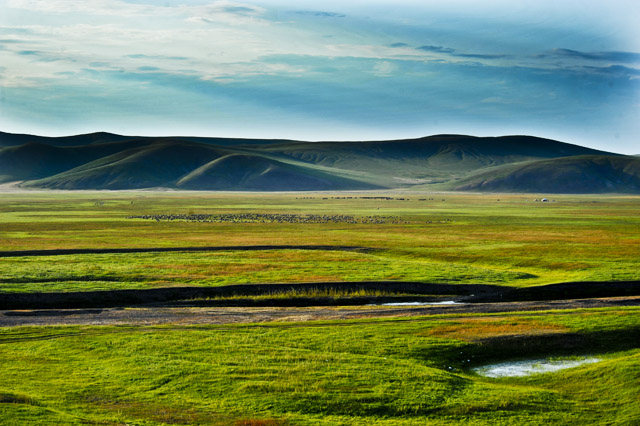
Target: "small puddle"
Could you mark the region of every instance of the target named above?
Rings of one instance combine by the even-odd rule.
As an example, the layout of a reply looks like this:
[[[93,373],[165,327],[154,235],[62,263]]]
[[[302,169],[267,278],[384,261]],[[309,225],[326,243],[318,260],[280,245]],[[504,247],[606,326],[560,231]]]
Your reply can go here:
[[[583,359],[561,360],[553,360],[543,359],[509,362],[495,364],[474,368],[473,371],[480,375],[491,378],[512,377],[522,377],[536,374],[553,372],[561,370],[601,361],[601,358],[591,357],[581,358]]]
[[[367,306],[420,306],[443,305],[462,305],[463,303],[452,301],[443,301],[441,302],[396,302],[377,304],[371,304]]]

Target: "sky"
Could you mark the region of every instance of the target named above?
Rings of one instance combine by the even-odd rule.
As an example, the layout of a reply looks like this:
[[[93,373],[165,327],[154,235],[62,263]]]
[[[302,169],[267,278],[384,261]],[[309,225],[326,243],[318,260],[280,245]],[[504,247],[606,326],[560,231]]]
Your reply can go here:
[[[446,133],[488,136],[528,134],[620,153],[640,154],[640,3],[636,0],[441,1],[325,0],[221,1],[203,0],[0,0],[0,131],[58,136],[103,131],[131,135],[174,135],[321,140],[376,140],[409,138]]]

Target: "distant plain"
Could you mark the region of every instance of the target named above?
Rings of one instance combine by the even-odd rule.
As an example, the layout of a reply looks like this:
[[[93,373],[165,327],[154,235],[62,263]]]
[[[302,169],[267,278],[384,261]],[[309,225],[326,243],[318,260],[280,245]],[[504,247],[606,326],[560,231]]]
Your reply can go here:
[[[367,247],[375,251],[323,251],[287,250],[285,257],[279,251],[228,251],[216,253],[181,253],[88,254],[53,257],[28,257],[4,258],[0,289],[4,291],[59,291],[192,285],[205,286],[246,283],[391,280],[454,283],[477,283],[524,286],[574,281],[640,280],[640,198],[636,196],[594,195],[557,195],[542,203],[543,194],[468,194],[450,193],[424,194],[408,192],[386,193],[272,193],[140,192],[37,192],[4,194],[0,212],[2,227],[0,250],[34,250],[80,248],[230,246],[265,245],[327,245]],[[180,219],[170,220],[127,218],[142,215],[210,215],[243,213],[339,216],[390,218],[383,223],[352,223],[330,220],[325,223],[255,223],[240,219],[216,223]]]

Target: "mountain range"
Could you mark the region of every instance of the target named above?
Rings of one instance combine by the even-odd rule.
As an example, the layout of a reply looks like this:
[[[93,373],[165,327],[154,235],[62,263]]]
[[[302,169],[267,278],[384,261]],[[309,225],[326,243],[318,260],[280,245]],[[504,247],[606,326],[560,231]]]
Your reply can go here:
[[[306,142],[286,140],[179,137],[134,137],[103,133],[96,133],[64,137],[47,137],[0,132],[0,183],[17,182],[23,188],[76,189],[119,189],[169,188],[191,190],[276,191],[389,189],[410,188],[422,190],[559,193],[640,193],[640,158],[592,149],[562,142],[529,136],[477,137],[461,135],[438,135],[415,139],[357,142]]]

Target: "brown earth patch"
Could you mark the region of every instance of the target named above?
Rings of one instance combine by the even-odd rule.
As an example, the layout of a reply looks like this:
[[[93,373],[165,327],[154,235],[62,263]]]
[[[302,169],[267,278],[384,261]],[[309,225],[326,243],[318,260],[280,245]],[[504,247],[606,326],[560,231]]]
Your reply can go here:
[[[523,312],[528,316],[539,314],[549,310],[582,309],[613,307],[640,307],[640,296],[628,297],[573,300],[543,302],[512,302],[410,307],[400,306],[347,306],[325,307],[318,306],[300,307],[168,307],[106,308],[98,310],[82,309],[52,309],[22,310],[17,316],[12,310],[0,311],[0,327],[55,325],[106,325],[213,324],[288,322],[385,318],[422,317],[433,315],[455,315],[509,313]],[[507,338],[518,335],[541,336],[561,335],[564,330],[530,320],[518,320],[515,315],[510,321],[511,325],[499,324],[507,321],[502,317],[484,326],[483,340],[494,338]],[[493,317],[471,318],[459,318],[434,332],[448,337],[465,338],[473,331],[474,336],[479,336],[477,327]],[[630,314],[638,315],[637,309],[633,309]]]
[[[458,339],[468,341],[478,341],[489,338],[519,335],[519,336],[526,335],[532,336],[537,335],[546,335],[552,333],[563,333],[569,330],[565,327],[558,325],[547,324],[535,321],[519,322],[514,322],[513,319],[473,318],[459,319],[453,324],[449,324],[432,329],[428,331],[428,335],[433,336]]]
[[[287,421],[274,419],[244,419],[236,421],[235,426],[284,426],[289,424]]]
[[[125,400],[114,398],[110,398],[99,396],[87,396],[84,400],[88,403],[106,411],[119,413],[127,417],[145,421],[149,421],[158,422],[164,424],[189,425],[194,424],[208,424],[218,426],[233,424],[233,420],[225,416],[192,408],[182,407],[170,407],[163,404],[130,400]]]

